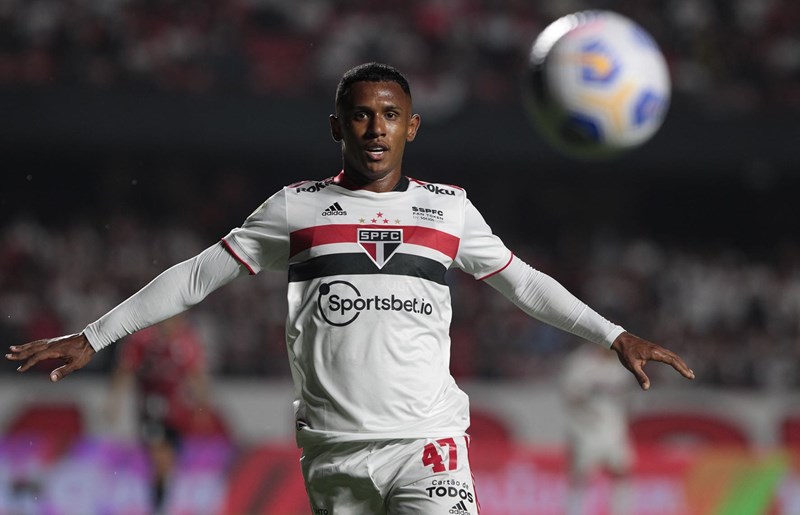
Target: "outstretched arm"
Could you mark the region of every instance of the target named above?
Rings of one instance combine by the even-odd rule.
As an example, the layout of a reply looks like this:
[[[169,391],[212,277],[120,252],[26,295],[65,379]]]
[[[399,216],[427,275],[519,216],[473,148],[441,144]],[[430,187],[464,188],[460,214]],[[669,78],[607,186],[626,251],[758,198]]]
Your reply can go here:
[[[484,280],[532,317],[595,343],[610,347],[616,351],[622,364],[633,373],[642,388],[646,391],[650,386],[649,380],[642,367],[649,361],[659,361],[670,365],[683,376],[690,379],[694,379],[694,374],[676,354],[656,344],[642,339],[627,332],[621,327],[608,321],[578,299],[559,283],[549,276],[532,268],[520,259],[513,257],[508,267]]]
[[[51,372],[50,379],[55,382],[86,365],[97,351],[127,335],[155,324],[186,310],[203,300],[207,295],[240,275],[246,274],[247,270],[226,251],[221,244],[215,244],[193,258],[178,264],[165,271],[139,291],[78,334],[36,341],[11,347],[5,357],[12,361],[22,361],[18,371],[25,372],[37,363],[45,359],[60,359],[64,364]]]

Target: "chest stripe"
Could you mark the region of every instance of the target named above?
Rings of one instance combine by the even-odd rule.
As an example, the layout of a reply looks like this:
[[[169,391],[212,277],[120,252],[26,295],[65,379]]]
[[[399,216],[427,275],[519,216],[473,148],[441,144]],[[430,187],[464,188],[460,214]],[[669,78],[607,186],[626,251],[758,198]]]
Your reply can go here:
[[[366,228],[403,229],[403,242],[431,248],[445,255],[454,260],[456,256],[460,242],[459,238],[448,233],[427,227],[420,226],[390,225],[331,224],[310,227],[290,232],[290,256],[294,256],[303,251],[319,245],[338,243],[355,243],[357,239],[357,230]]]
[[[446,267],[438,261],[425,257],[409,254],[395,253],[392,257],[382,268],[378,268],[364,252],[357,253],[346,253],[325,255],[316,257],[303,262],[294,264],[289,267],[289,282],[300,282],[317,278],[341,275],[401,275],[425,279],[445,286],[445,279]]]

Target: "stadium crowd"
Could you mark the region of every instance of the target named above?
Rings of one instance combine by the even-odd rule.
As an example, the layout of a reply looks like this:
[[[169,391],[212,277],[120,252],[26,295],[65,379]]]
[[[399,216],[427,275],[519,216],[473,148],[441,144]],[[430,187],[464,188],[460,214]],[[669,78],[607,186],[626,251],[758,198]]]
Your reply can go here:
[[[518,100],[519,70],[535,34],[556,17],[585,8],[609,8],[630,16],[652,33],[669,59],[675,91],[687,105],[720,112],[800,109],[800,3],[794,0],[602,0],[430,0],[370,2],[361,0],[0,0],[0,87],[40,91],[56,88],[150,92],[159,95],[236,95],[250,98],[327,97],[346,66],[372,59],[389,61],[407,73],[414,85],[415,101],[427,121],[448,117],[474,100],[494,105]],[[532,240],[521,232],[506,242],[533,265],[553,275],[599,311],[634,332],[668,345],[692,364],[701,383],[758,388],[786,388],[797,385],[800,368],[800,249],[790,245],[761,260],[726,247],[710,249],[659,245],[658,239],[599,239],[582,252],[578,265],[558,248],[515,244]],[[79,330],[171,264],[192,256],[242,220],[223,217],[182,184],[158,200],[160,219],[141,213],[120,211],[112,218],[97,222],[92,215],[59,220],[56,212],[38,216],[14,210],[0,226],[0,342],[20,342]],[[457,376],[477,378],[547,376],[575,342],[568,336],[529,319],[504,299],[459,272],[449,276],[454,293],[453,370]],[[213,373],[225,375],[288,375],[284,345],[285,277],[266,273],[257,281],[236,281],[193,310],[191,318],[204,335]],[[213,192],[217,201],[237,207],[228,213],[243,216],[241,192],[249,187],[227,175],[225,184]],[[91,363],[94,370],[110,370],[113,350]],[[116,185],[111,181],[95,186],[114,202]]]
[[[601,1],[569,0],[430,0],[370,2],[363,0],[213,0],[209,1],[101,0],[3,0],[0,4],[0,85],[32,87],[91,87],[198,94],[245,94],[293,97],[314,93],[327,95],[344,67],[371,59],[389,61],[408,74],[416,86],[417,98],[443,116],[461,109],[469,98],[498,104],[516,96],[521,66],[534,36],[554,18],[580,9],[607,8],[629,15],[652,33],[669,60],[676,93],[695,99],[697,107],[712,109],[800,108],[800,7],[795,0],[605,0]]]
[[[783,389],[797,386],[800,368],[800,248],[787,246],[769,262],[729,249],[704,250],[661,246],[656,240],[600,238],[590,244],[578,264],[549,246],[515,244],[516,236],[505,241],[534,266],[554,276],[600,312],[634,332],[671,346],[691,363],[701,384],[760,389]],[[167,266],[192,256],[220,237],[171,216],[154,222],[132,213],[101,221],[76,218],[62,224],[19,215],[0,226],[0,326],[0,342],[19,342],[77,331],[150,280]],[[455,270],[448,275],[454,302],[452,369],[457,377],[492,379],[551,379],[561,360],[578,342],[575,338],[529,318],[491,288]],[[285,276],[265,272],[255,279],[240,279],[218,291],[188,313],[206,344],[212,373],[223,376],[285,377],[289,371],[284,344]],[[109,371],[116,346],[89,365],[96,371]],[[519,234],[518,241],[535,241],[535,235]],[[666,372],[658,381],[676,380]],[[659,375],[661,369],[654,367],[651,374]],[[202,210],[200,199],[194,212]]]

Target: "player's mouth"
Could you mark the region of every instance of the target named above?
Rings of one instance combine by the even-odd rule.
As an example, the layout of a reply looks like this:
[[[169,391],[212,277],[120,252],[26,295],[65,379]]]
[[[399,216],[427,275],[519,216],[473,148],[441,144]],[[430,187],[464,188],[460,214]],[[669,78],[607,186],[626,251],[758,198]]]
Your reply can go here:
[[[388,148],[382,145],[372,145],[364,147],[364,151],[368,159],[374,161],[378,161],[382,160],[386,152],[388,152]]]

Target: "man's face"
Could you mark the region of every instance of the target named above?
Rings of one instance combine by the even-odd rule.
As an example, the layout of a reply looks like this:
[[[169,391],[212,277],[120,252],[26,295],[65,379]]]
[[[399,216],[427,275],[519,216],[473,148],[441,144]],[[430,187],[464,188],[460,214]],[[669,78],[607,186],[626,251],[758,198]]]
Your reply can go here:
[[[362,185],[376,186],[378,190],[391,189],[400,178],[405,143],[414,140],[419,124],[419,116],[412,114],[412,103],[410,98],[396,82],[356,82],[352,86],[342,105],[338,107],[336,116],[330,118],[332,134],[335,140],[341,142],[346,174],[351,179]]]

